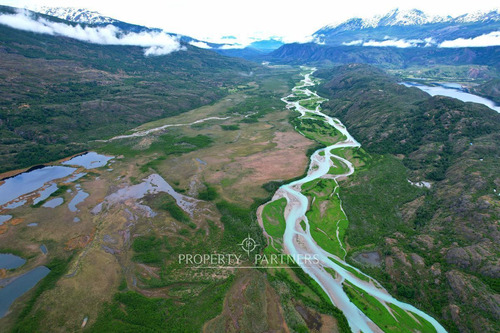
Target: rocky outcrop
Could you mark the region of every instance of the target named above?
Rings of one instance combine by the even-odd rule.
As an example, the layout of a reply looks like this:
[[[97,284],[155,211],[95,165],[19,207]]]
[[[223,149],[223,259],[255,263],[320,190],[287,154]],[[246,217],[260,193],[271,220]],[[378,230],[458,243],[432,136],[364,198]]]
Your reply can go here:
[[[495,256],[492,252],[494,245],[489,239],[485,239],[480,243],[464,247],[454,247],[448,250],[445,257],[447,263],[462,269],[472,271],[479,272],[491,277],[500,277],[500,266],[494,262],[490,262],[490,258],[494,258]]]
[[[487,288],[480,280],[473,276],[463,274],[456,270],[452,270],[445,274],[449,285],[452,291],[452,296],[458,300],[465,303],[471,303],[476,307],[487,312],[498,321],[500,320],[500,295],[496,294],[492,294],[485,291]]]

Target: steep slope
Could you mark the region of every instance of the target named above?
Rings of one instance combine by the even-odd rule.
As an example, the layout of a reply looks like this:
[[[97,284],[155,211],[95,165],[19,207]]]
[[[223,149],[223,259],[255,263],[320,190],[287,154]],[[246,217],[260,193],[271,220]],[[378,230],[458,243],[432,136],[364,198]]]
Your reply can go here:
[[[198,106],[210,103],[224,96],[232,86],[250,79],[240,73],[249,73],[254,69],[254,65],[238,59],[224,57],[210,51],[204,50],[184,44],[185,50],[158,57],[145,57],[141,47],[127,46],[110,46],[85,43],[70,38],[38,34],[12,29],[0,24],[0,51],[2,58],[0,65],[0,135],[2,164],[0,171],[4,171],[50,161],[85,149],[89,141],[100,139],[116,134],[150,120],[180,113]]]
[[[500,78],[496,78],[474,88],[474,91],[479,94],[485,96],[490,99],[494,101],[498,104],[500,104]]]
[[[433,312],[453,331],[470,332],[493,332],[499,330],[500,307],[498,283],[500,269],[498,259],[500,234],[497,225],[500,212],[500,202],[497,191],[500,186],[499,169],[500,115],[484,106],[442,97],[431,97],[415,89],[402,86],[380,70],[364,65],[349,65],[316,73],[325,80],[320,93],[331,99],[323,106],[330,114],[339,118],[368,152],[372,153],[373,161],[344,183],[341,192],[345,210],[351,224],[346,235],[350,247],[349,258],[356,265],[369,265],[364,258],[372,252],[381,258],[372,268],[366,268],[402,299],[409,300]]]
[[[133,32],[150,31],[162,31],[161,29],[142,26],[128,23],[104,16],[98,12],[80,8],[62,7],[39,7],[36,12],[72,22],[95,26],[103,26],[112,25],[126,31]],[[200,47],[202,44],[204,48],[210,48],[223,55],[251,60],[276,49],[285,44],[279,40],[271,38],[269,39],[257,39],[244,48],[234,48],[233,44],[237,41],[236,37],[230,38],[225,38],[226,44],[222,41],[216,43],[198,40],[189,36],[171,34],[179,37],[181,41]]]
[[[71,22],[80,24],[83,26],[102,27],[113,26],[127,33],[132,32],[139,33],[143,32],[158,33],[162,32],[172,36],[178,37],[183,42],[192,44],[197,47],[197,43],[202,43],[210,48],[219,48],[222,44],[206,42],[187,36],[174,33],[157,28],[154,28],[130,23],[122,21],[109,17],[103,15],[98,12],[81,8],[63,7],[49,7],[43,6],[36,9],[36,12],[30,12],[35,17],[40,16],[48,18],[49,20],[60,19],[66,22]],[[2,6],[0,6],[0,13],[2,10]]]
[[[385,26],[394,26],[417,25],[427,24],[446,21],[446,18],[435,16],[432,17],[417,9],[407,10],[401,10],[396,8],[383,15],[379,15],[369,18],[361,18],[357,17],[351,18],[339,24],[329,24],[317,31],[316,33],[319,34],[335,29],[342,31],[356,30],[368,28],[373,28]]]
[[[385,47],[355,46],[330,46],[320,45],[313,43],[301,44],[295,43],[293,44],[287,44],[269,54],[266,59],[273,62],[292,64],[302,64],[306,63],[323,64],[333,64],[364,63],[378,65],[395,68],[403,68],[414,65],[418,66],[421,65],[427,66],[438,65],[463,65],[474,64],[491,66],[499,68],[500,52],[500,47],[464,48],[407,48]]]

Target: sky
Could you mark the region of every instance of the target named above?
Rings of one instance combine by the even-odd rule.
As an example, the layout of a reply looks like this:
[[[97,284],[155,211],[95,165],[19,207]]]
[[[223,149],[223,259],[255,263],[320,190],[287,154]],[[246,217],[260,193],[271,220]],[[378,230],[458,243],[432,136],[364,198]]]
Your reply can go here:
[[[307,1],[285,0],[254,0],[250,1],[232,0],[164,0],[160,1],[146,0],[129,1],[105,0],[0,0],[0,4],[31,9],[42,6],[86,8],[116,19],[131,23],[164,29],[170,32],[191,36],[199,39],[217,42],[224,36],[236,36],[243,41],[254,37],[258,38],[281,37],[285,42],[304,41],[314,32],[325,25],[333,23],[340,23],[351,17],[369,17],[385,13],[394,8],[408,9],[417,8],[431,15],[447,15],[456,16],[469,12],[493,9],[496,2],[492,0],[461,1],[457,0],[421,0],[417,1],[397,0],[311,0]]]

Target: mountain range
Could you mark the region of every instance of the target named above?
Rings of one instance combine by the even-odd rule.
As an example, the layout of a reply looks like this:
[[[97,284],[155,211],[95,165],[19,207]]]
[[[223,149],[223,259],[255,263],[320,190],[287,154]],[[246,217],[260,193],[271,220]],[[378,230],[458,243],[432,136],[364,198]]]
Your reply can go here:
[[[108,17],[103,15],[98,12],[81,8],[61,7],[53,7],[43,6],[36,9],[36,12],[72,22],[96,26],[100,26],[113,25],[125,31],[139,32],[142,31],[162,31],[162,29],[152,28],[139,25],[131,24]],[[241,53],[254,56],[273,51],[283,45],[284,43],[277,39],[257,39],[246,47],[237,44],[237,37],[231,36],[222,39],[227,41],[227,43],[219,42],[202,41],[188,36],[170,33],[177,36],[182,40],[186,42],[191,43],[195,46],[212,49],[224,55],[239,56]],[[246,50],[241,52],[244,47]]]
[[[364,46],[355,45],[351,46],[333,46],[310,43],[302,44],[287,44],[272,52],[264,57],[267,61],[288,64],[301,64],[308,63],[313,64],[332,65],[352,63],[365,63],[390,68],[406,68],[410,66],[425,66],[429,67],[439,65],[485,65],[499,69],[500,47],[495,46],[489,47],[440,48],[434,47],[409,48]]]
[[[395,9],[385,14],[367,18],[355,17],[341,23],[330,24],[323,27],[312,34],[312,42],[319,45],[336,46],[366,46],[408,48],[419,47],[453,47],[457,45],[456,41],[465,39],[465,45],[458,46],[485,46],[480,43],[491,43],[490,39],[498,39],[496,35],[500,29],[500,14],[497,9],[486,12],[467,13],[456,17],[429,15],[418,9],[405,10]],[[237,43],[235,37],[224,44],[203,41],[187,36],[172,34],[179,37],[183,41],[192,45],[213,50],[223,55],[239,57],[251,60],[267,60],[264,55],[283,47],[284,43],[278,38],[266,40],[256,40],[245,47]],[[126,23],[90,10],[61,7],[41,7],[36,10],[43,14],[60,18],[68,21],[96,26],[102,26],[113,25],[125,31],[139,32],[144,31],[162,31],[162,30]],[[277,61],[276,55],[284,52],[279,50],[273,55],[272,60]],[[476,43],[475,38],[484,38]],[[300,48],[299,44],[292,44],[296,48]],[[305,60],[300,56],[301,61]]]
[[[420,25],[438,23],[468,23],[481,22],[485,23],[492,22],[496,22],[500,20],[500,14],[498,10],[494,10],[487,12],[468,13],[456,17],[448,16],[429,15],[418,9],[402,10],[396,8],[383,15],[377,15],[370,18],[361,18],[355,17],[339,24],[330,24],[321,29],[331,29],[356,30],[364,28],[373,28],[387,26],[403,26]]]
[[[416,9],[403,11],[395,9],[386,14],[366,19],[360,18],[352,18],[342,23],[326,25],[313,34],[314,40],[317,44],[336,45],[361,45],[369,41],[404,40],[411,40],[415,41],[412,46],[436,46],[445,41],[461,38],[473,38],[500,30],[500,14],[498,10],[463,15],[455,17],[432,16]]]
[[[102,15],[98,12],[85,9],[81,8],[61,7],[53,7],[43,6],[36,10],[36,11],[40,13],[60,18],[68,21],[87,24],[93,24],[97,25],[106,24],[111,24],[119,22],[118,20]]]
[[[305,132],[296,133],[293,114],[280,99],[292,91],[299,104],[338,118],[362,146],[355,150],[339,149],[357,170],[346,179],[332,178],[324,207],[312,190],[307,196],[311,206],[307,220],[313,222],[316,214],[328,216],[333,210],[327,201],[342,200],[342,211],[349,219],[342,248],[338,218],[327,218],[317,231],[336,221],[337,237],[349,264],[366,272],[399,300],[414,305],[436,319],[450,332],[498,332],[500,328],[498,202],[500,150],[500,115],[486,106],[428,94],[418,89],[405,87],[393,73],[408,70],[424,81],[428,72],[444,69],[475,81],[473,90],[500,102],[500,47],[439,47],[446,41],[498,33],[500,26],[499,11],[450,17],[429,16],[419,10],[395,11],[370,19],[353,18],[343,23],[324,27],[313,35],[315,42],[284,44],[277,40],[257,40],[248,47],[228,49],[236,39],[228,35],[226,44],[217,44],[153,28],[127,23],[85,9],[45,8],[36,13],[0,5],[0,172],[32,167],[91,150],[115,156],[108,167],[82,173],[80,180],[56,183],[56,190],[43,200],[59,198],[64,204],[50,208],[41,202],[10,207],[7,223],[0,221],[0,250],[28,258],[21,271],[44,263],[52,272],[29,294],[18,300],[7,316],[0,319],[0,331],[25,332],[79,331],[99,332],[150,331],[191,332],[248,331],[334,332],[350,332],[348,321],[307,273],[294,267],[269,270],[253,269],[195,271],[179,266],[177,255],[187,253],[235,253],[245,237],[255,240],[261,252],[270,250],[256,221],[256,211],[286,180],[301,173],[322,139],[337,136],[312,114]],[[108,198],[149,186],[146,180],[155,175],[164,179],[180,197],[196,199],[190,215],[170,194],[153,191],[141,198],[131,197],[112,205]],[[306,70],[290,65],[309,64],[319,67],[313,74],[320,100],[312,108],[294,88]],[[376,318],[385,305],[353,290],[347,297],[368,317]],[[20,270],[0,269],[0,288],[17,276]],[[74,212],[65,209],[83,189],[87,195]],[[389,306],[386,316],[407,322],[397,309]],[[385,325],[381,316],[380,331],[399,332],[404,329]],[[166,44],[145,43],[140,34],[161,39]],[[276,230],[287,222],[273,214]],[[326,186],[322,179],[313,190]],[[153,52],[164,46],[169,52]],[[272,247],[285,244],[279,240]]]
[[[0,172],[46,162],[84,150],[88,142],[114,134],[151,120],[178,114],[202,105],[214,102],[227,94],[230,87],[247,80],[243,74],[252,72],[256,65],[237,58],[224,57],[214,52],[193,46],[187,40],[179,39],[179,50],[160,56],[147,56],[140,44],[105,45],[99,40],[91,43],[61,34],[45,34],[15,29],[0,23],[0,51],[2,58],[0,65],[0,155],[3,161]],[[46,16],[44,22],[65,23],[66,30],[73,34],[69,22]],[[12,7],[0,6],[0,15],[17,13]],[[26,17],[38,18],[36,13],[28,12]]]

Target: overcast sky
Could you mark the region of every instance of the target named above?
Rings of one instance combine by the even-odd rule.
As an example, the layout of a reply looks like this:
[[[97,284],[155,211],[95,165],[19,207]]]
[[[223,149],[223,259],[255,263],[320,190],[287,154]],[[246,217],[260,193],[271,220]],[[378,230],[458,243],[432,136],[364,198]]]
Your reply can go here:
[[[204,40],[216,40],[222,36],[234,35],[240,38],[277,36],[282,37],[287,41],[300,41],[328,23],[339,23],[351,17],[369,17],[379,14],[383,14],[394,8],[410,9],[417,8],[431,15],[447,15],[456,16],[464,13],[495,8],[496,0],[478,0],[470,1],[452,0],[422,0],[418,1],[396,0],[311,0],[307,1],[285,0],[164,0],[160,1],[146,0],[129,1],[105,0],[0,0],[0,4],[31,9],[41,6],[48,6],[86,8],[126,22],[164,29],[171,32],[187,35]]]

